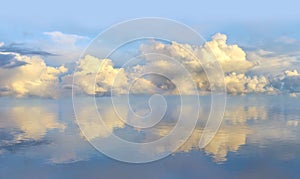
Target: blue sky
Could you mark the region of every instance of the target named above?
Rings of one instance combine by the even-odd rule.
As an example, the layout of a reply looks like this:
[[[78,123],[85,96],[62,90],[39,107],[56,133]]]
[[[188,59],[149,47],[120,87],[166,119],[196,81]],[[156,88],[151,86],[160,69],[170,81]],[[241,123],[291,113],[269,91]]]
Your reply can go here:
[[[261,1],[257,0],[245,2],[232,0],[226,1],[184,1],[179,3],[174,1],[162,1],[158,0],[146,1],[139,1],[135,0],[127,1],[117,1],[113,0],[107,1],[80,1],[75,3],[74,1],[61,1],[57,0],[49,1],[38,1],[34,0],[22,1],[13,0],[1,2],[1,7],[0,15],[1,19],[0,30],[0,36],[4,42],[28,40],[41,35],[46,31],[61,31],[65,33],[93,36],[102,30],[118,22],[134,18],[153,16],[158,17],[162,17],[174,19],[187,24],[208,35],[217,31],[223,30],[227,33],[233,32],[238,35],[243,33],[252,24],[253,33],[261,30],[268,31],[268,27],[273,26],[272,33],[281,33],[287,24],[295,24],[295,28],[299,29],[299,12],[300,2],[295,0],[278,1]],[[262,29],[257,27],[256,23],[264,25]],[[267,31],[264,35],[270,35]],[[294,34],[298,38],[300,36]]]

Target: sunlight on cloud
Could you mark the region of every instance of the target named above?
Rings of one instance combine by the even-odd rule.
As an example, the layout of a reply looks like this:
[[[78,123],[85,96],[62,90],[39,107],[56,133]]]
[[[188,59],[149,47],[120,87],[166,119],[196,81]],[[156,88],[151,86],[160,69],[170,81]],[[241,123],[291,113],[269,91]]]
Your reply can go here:
[[[68,64],[63,66],[55,67],[48,66],[41,56],[23,55],[16,52],[12,52],[0,51],[1,58],[0,69],[0,96],[10,95],[18,97],[33,96],[52,98],[70,94],[70,89],[74,87],[74,91],[90,95],[108,96],[111,95],[111,91],[115,94],[123,94],[128,92],[136,94],[150,94],[159,92],[163,94],[170,95],[179,94],[179,89],[182,94],[194,94],[197,92],[193,86],[186,78],[185,72],[181,68],[186,69],[191,76],[199,91],[208,92],[221,88],[224,79],[226,86],[227,92],[231,94],[262,93],[279,93],[279,91],[295,93],[300,89],[298,84],[300,79],[297,66],[297,57],[289,56],[278,56],[274,53],[260,49],[253,52],[246,52],[237,45],[233,45],[227,44],[227,35],[218,33],[213,36],[211,40],[205,43],[201,46],[196,46],[188,44],[180,44],[176,42],[166,43],[154,41],[140,45],[139,51],[140,59],[142,63],[124,67],[116,67],[112,59],[102,59],[89,55],[84,56],[77,64],[77,68],[74,72],[72,65]],[[68,46],[73,48],[73,50],[78,51],[76,44],[78,40],[84,40],[86,37],[58,32],[45,32],[44,34],[51,37],[52,41],[59,46],[64,46],[61,50]],[[212,52],[224,71],[225,79],[215,76],[213,81],[209,82],[204,69],[209,69],[213,68],[211,57],[208,55]],[[142,76],[140,75],[154,71],[166,74],[169,78],[164,78],[160,76]],[[148,55],[152,53],[157,53],[161,55]],[[75,82],[73,87],[73,78],[74,76]],[[200,58],[201,64],[197,58]]]
[[[126,92],[126,87],[128,86],[127,81],[127,77],[124,71],[124,69],[120,68],[114,68],[111,60],[107,59],[100,59],[88,55],[78,63],[78,70],[74,72],[74,75],[68,75],[62,78],[63,88],[64,85],[69,86],[73,81],[73,76],[75,80],[75,87],[80,87],[85,93],[90,95],[99,94],[104,94],[109,93],[113,84],[116,89],[118,93],[122,93]],[[114,83],[117,74],[120,82],[119,84]]]
[[[275,91],[275,89],[274,88],[270,86],[270,83],[266,77],[262,76],[261,77],[255,76],[251,77],[244,74],[240,74],[232,73],[225,77],[225,81],[228,93],[236,94],[253,93],[265,93],[263,92],[274,93]]]
[[[204,49],[212,51],[216,57],[217,61],[221,64],[224,71],[225,72],[243,72],[254,66],[255,65],[246,58],[246,53],[237,45],[228,45],[227,42],[227,35],[218,33],[213,36],[211,41],[209,41],[204,45]]]
[[[77,87],[81,88],[86,94],[95,94],[106,95],[113,88],[116,93],[122,94],[129,88],[128,83],[136,80],[136,83],[131,90],[132,93],[152,93],[158,90],[157,87],[168,86],[163,78],[148,79],[139,77],[143,74],[154,71],[162,72],[168,76],[177,87],[181,86],[181,94],[195,94],[192,84],[187,83],[186,76],[180,68],[185,68],[197,84],[198,89],[204,91],[209,91],[222,85],[222,79],[218,78],[221,81],[215,81],[210,84],[204,71],[203,66],[208,69],[212,67],[209,53],[213,52],[217,60],[221,65],[225,73],[229,73],[226,77],[225,81],[229,93],[238,94],[245,93],[268,92],[274,92],[266,77],[251,76],[247,76],[243,73],[255,65],[246,59],[246,54],[241,48],[236,45],[227,45],[226,41],[227,39],[226,35],[218,33],[212,37],[211,41],[207,42],[202,46],[192,46],[188,44],[180,44],[173,42],[170,44],[165,44],[161,42],[153,42],[149,44],[144,44],[140,46],[140,52],[145,64],[132,66],[130,70],[122,68],[116,68],[111,60],[107,59],[100,59],[88,55],[79,61],[78,68],[74,75]],[[68,86],[71,81],[71,75],[63,77],[63,85]],[[177,89],[170,89],[167,94],[178,94]],[[180,65],[171,60],[175,59]],[[119,84],[113,84],[113,82],[119,82]],[[155,53],[160,55],[151,55]],[[200,63],[197,57],[201,59]],[[114,77],[118,77],[116,81]],[[100,69],[101,65],[104,68]]]
[[[0,84],[1,87],[0,94],[2,96],[12,95],[17,97],[32,96],[46,97],[51,98],[55,98],[59,96],[59,76],[68,70],[64,66],[58,67],[53,67],[47,66],[43,59],[39,56],[35,56],[29,57],[31,56],[20,55],[16,53],[11,53],[14,55],[14,59],[18,60],[20,62],[24,62],[22,65],[11,68],[0,68],[0,77],[1,75]]]

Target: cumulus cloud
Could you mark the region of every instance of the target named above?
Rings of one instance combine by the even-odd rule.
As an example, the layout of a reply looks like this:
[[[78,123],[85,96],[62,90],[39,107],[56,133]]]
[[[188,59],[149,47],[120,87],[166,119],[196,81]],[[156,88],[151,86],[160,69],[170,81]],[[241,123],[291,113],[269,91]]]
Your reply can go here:
[[[218,33],[212,37],[211,41],[206,42],[203,46],[194,46],[187,44],[180,44],[173,42],[170,44],[165,44],[158,42],[149,46],[145,45],[141,48],[142,53],[156,52],[161,53],[174,58],[178,60],[188,67],[197,70],[201,70],[201,65],[198,61],[198,58],[201,62],[203,66],[205,63],[209,62],[208,54],[212,53],[217,61],[220,63],[224,72],[237,72],[244,71],[250,68],[254,65],[252,62],[247,60],[246,54],[239,46],[235,45],[227,45],[227,35]]]
[[[2,58],[4,54],[7,58],[1,61],[0,72],[0,95],[5,96],[10,95],[19,97],[30,96],[37,96],[44,97],[55,98],[59,96],[59,75],[63,74],[67,69],[62,66],[60,67],[51,67],[47,66],[43,59],[39,56],[29,56],[21,55],[17,53],[13,53],[1,52]]]
[[[122,67],[116,67],[111,59],[101,59],[91,55],[87,55],[77,62],[75,71],[69,71],[66,75],[62,76],[67,70],[64,66],[58,67],[52,67],[47,65],[41,57],[35,55],[48,55],[41,51],[16,50],[16,48],[0,47],[0,73],[3,77],[0,81],[0,95],[57,97],[60,88],[64,89],[62,94],[67,94],[67,89],[74,88],[76,92],[81,92],[90,95],[111,95],[111,91],[115,94],[134,93],[156,93],[176,95],[177,94],[194,94],[199,91],[207,92],[217,90],[221,88],[223,83],[225,83],[227,92],[233,94],[258,93],[277,93],[279,89],[294,92],[298,90],[297,82],[299,81],[299,77],[298,68],[291,70],[291,66],[297,64],[297,57],[277,56],[272,52],[266,51],[261,49],[254,52],[246,52],[237,45],[232,45],[227,43],[227,36],[223,34],[217,33],[207,42],[200,46],[185,44],[181,44],[176,42],[166,43],[158,41],[153,41],[141,45],[139,50],[140,54],[140,63],[132,64]],[[72,50],[79,52],[76,43],[80,40],[88,39],[86,37],[73,34],[65,34],[61,32],[56,31],[43,33],[53,40],[53,46],[57,46],[60,50],[72,53],[72,59],[76,59]],[[216,63],[212,61],[212,57],[219,63],[223,71],[212,71],[216,68]],[[207,75],[214,76],[210,82]],[[75,82],[73,87],[73,78],[74,76]],[[208,75],[206,70],[211,71]]]
[[[227,35],[218,33],[213,36],[211,41],[207,42],[204,46],[204,49],[209,50],[211,50],[215,56],[217,60],[222,66],[224,72],[242,72],[254,66],[255,65],[246,58],[246,54],[243,49],[242,49],[237,45],[228,45],[227,42]]]
[[[81,89],[87,94],[110,95],[111,90],[119,94],[126,93],[128,89],[132,93],[155,93],[157,92],[165,94],[194,94],[198,91],[209,91],[217,89],[222,86],[224,81],[228,93],[234,94],[257,93],[277,93],[276,87],[267,75],[259,73],[253,73],[255,68],[267,68],[267,65],[264,67],[260,64],[260,58],[252,59],[255,57],[260,57],[272,54],[273,53],[261,50],[255,55],[250,55],[251,61],[247,57],[246,52],[236,45],[231,45],[227,44],[227,36],[223,34],[217,33],[212,37],[211,41],[206,42],[201,46],[195,46],[187,44],[181,44],[174,42],[168,44],[155,41],[140,45],[141,63],[120,68],[116,68],[110,59],[100,59],[88,55],[79,61],[78,65],[78,69],[74,74],[76,83],[75,86]],[[214,68],[211,59],[211,53],[221,66],[225,76],[224,80],[217,72],[208,74],[214,76],[213,81],[209,81],[204,69],[210,69]],[[70,75],[63,78],[64,87],[66,88],[72,83],[72,76]],[[286,70],[286,75],[292,73]],[[150,73],[161,74],[163,75],[154,75]],[[102,70],[97,70],[102,66]],[[297,75],[295,70],[293,74]]]
[[[251,93],[262,93],[266,92],[273,93],[275,92],[275,89],[271,86],[269,81],[266,77],[262,76],[261,77],[255,76],[250,77],[245,75],[246,74],[241,74],[231,73],[225,77],[225,81],[228,93],[236,94]]]
[[[159,42],[148,45],[143,45],[141,48],[142,53],[157,53],[164,54],[178,60],[189,72],[192,76],[193,80],[197,82],[199,90],[207,91],[212,90],[212,86],[218,87],[222,83],[222,79],[214,78],[214,82],[209,82],[206,75],[203,70],[203,67],[211,69],[208,55],[212,52],[215,58],[222,68],[225,75],[225,82],[228,93],[238,94],[245,93],[268,92],[273,92],[275,91],[270,85],[268,78],[264,76],[246,75],[246,72],[255,67],[256,63],[247,59],[247,55],[241,48],[236,45],[227,45],[227,36],[223,34],[218,33],[213,36],[211,41],[206,42],[203,46],[193,46],[186,44],[180,44],[173,42],[170,44],[164,44]],[[172,71],[176,75],[171,74],[174,78],[173,80],[177,78],[175,75],[182,77],[182,74],[178,73],[178,70],[174,67],[167,60],[163,60],[148,58],[148,60],[156,64],[152,69],[161,69],[161,71]],[[199,63],[197,58],[193,54],[198,57],[202,64]]]
[[[79,61],[77,70],[73,73],[75,74],[68,75],[62,78],[62,82],[63,88],[68,87],[73,84],[75,89],[78,88],[87,94],[92,95],[98,94],[101,95],[110,95],[110,91],[114,85],[115,92],[121,94],[127,92],[128,83],[127,82],[127,76],[123,68],[114,68],[111,60],[107,59],[99,59],[93,56],[87,55],[83,59]],[[118,82],[114,83],[116,78],[118,74]],[[73,82],[73,77],[74,79],[74,85]]]

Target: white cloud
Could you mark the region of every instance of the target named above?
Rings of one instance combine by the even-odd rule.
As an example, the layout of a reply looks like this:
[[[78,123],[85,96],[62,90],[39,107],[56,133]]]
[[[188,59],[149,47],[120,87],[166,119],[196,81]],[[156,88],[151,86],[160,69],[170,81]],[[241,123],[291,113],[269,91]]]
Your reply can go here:
[[[293,69],[294,70],[300,70],[299,61],[299,55],[291,54],[287,54],[283,55],[268,51],[260,50],[255,50],[257,51],[253,51],[247,52],[247,56],[249,60],[257,64],[257,65],[247,71],[253,74],[267,76],[273,78],[281,74],[285,71]]]
[[[0,95],[12,95],[20,97],[25,96],[58,97],[60,92],[60,86],[64,89],[72,88],[73,80],[73,76],[75,79],[74,87],[85,94],[92,95],[110,95],[111,90],[116,93],[121,94],[127,93],[129,89],[131,93],[150,93],[177,94],[195,94],[195,90],[206,91],[217,89],[222,86],[221,83],[225,81],[227,92],[233,94],[256,93],[275,93],[277,89],[295,92],[299,87],[297,83],[299,75],[297,65],[298,61],[297,57],[283,56],[276,56],[274,52],[265,51],[261,49],[254,52],[246,52],[237,45],[231,45],[227,44],[227,36],[223,34],[218,33],[213,36],[211,40],[199,46],[174,42],[168,44],[153,41],[152,43],[140,45],[141,63],[129,65],[125,67],[115,67],[111,59],[101,59],[88,55],[82,58],[77,64],[77,71],[73,74],[62,76],[67,70],[64,66],[56,67],[47,66],[43,58],[36,56],[26,56],[11,52],[0,52],[4,55],[12,55],[14,58],[4,56],[2,62],[0,70]],[[76,43],[80,40],[85,40],[88,38],[82,36],[71,34],[66,34],[57,31],[53,32],[45,32],[46,35],[50,36],[53,42],[52,47],[54,51],[71,54],[71,56],[58,57],[58,59],[67,58],[65,62],[76,59],[79,49]],[[209,82],[203,67],[206,69],[214,69],[214,64],[211,60],[211,51],[222,68],[225,76],[224,80],[221,75],[222,71],[212,73],[213,81]],[[162,75],[142,75],[150,73],[159,73]],[[201,64],[196,57],[196,56],[201,60]],[[292,71],[291,66],[296,66]],[[57,58],[55,55],[50,58]]]
[[[167,44],[156,42],[141,45],[140,50],[142,57],[142,63],[138,65],[126,66],[126,68],[115,68],[113,62],[108,59],[97,59],[96,57],[88,56],[84,57],[78,64],[79,70],[74,75],[76,81],[75,85],[82,89],[86,94],[109,94],[112,87],[116,93],[124,93],[130,88],[130,93],[151,93],[160,92],[166,94],[194,94],[193,82],[195,82],[197,88],[203,91],[208,91],[221,86],[223,78],[212,78],[216,81],[209,83],[206,75],[203,69],[203,65],[206,69],[212,68],[209,53],[213,52],[217,61],[220,63],[225,74],[225,81],[227,92],[233,94],[258,93],[275,93],[277,90],[273,87],[267,74],[253,73],[249,76],[248,72],[257,72],[267,70],[269,63],[265,62],[261,63],[265,55],[269,55],[274,53],[260,50],[255,54],[253,53],[249,56],[253,59],[248,60],[246,54],[241,48],[236,45],[228,45],[226,35],[218,33],[212,37],[212,40],[207,42],[202,46],[192,46],[188,44],[181,44],[174,42]],[[71,83],[71,75],[64,77],[64,85],[67,86]],[[164,76],[155,75],[145,76],[142,74],[160,73]],[[297,71],[290,72],[286,70],[286,74],[298,75]],[[97,72],[98,68],[102,65],[104,66],[103,70]],[[195,56],[195,55],[201,59],[201,64]],[[281,57],[278,63],[278,68],[281,61]],[[186,79],[191,77],[191,80]],[[97,79],[95,84],[95,78]]]
[[[263,93],[265,92],[272,93],[276,92],[274,88],[270,86],[270,83],[266,77],[262,76],[261,77],[255,76],[251,77],[244,75],[246,74],[241,74],[231,73],[225,77],[225,81],[228,93],[238,94],[249,93]]]
[[[207,78],[202,68],[203,65],[206,68],[210,68],[209,53],[212,52],[226,74],[225,77],[225,82],[228,92],[236,94],[239,93],[273,92],[275,90],[268,84],[270,84],[267,78],[263,76],[260,77],[256,76],[248,76],[243,74],[256,65],[253,61],[249,61],[246,57],[246,53],[241,48],[236,45],[227,45],[227,36],[223,34],[218,33],[213,36],[211,41],[206,42],[203,46],[193,46],[186,44],[179,44],[173,41],[171,44],[155,43],[148,45],[143,45],[141,48],[142,53],[146,54],[155,52],[169,56],[179,61],[189,72],[198,85],[201,90],[210,90],[211,88]],[[161,60],[158,58],[149,58],[145,57],[149,61],[156,65],[149,68],[158,69],[161,71],[166,72],[172,76],[174,80],[183,76],[183,74],[179,73],[176,67],[166,60]],[[222,83],[222,79],[214,78],[214,86],[218,87]],[[200,64],[193,54],[197,55],[203,64]],[[192,54],[182,48],[188,49]],[[179,82],[183,84],[184,79]],[[149,67],[146,63],[145,67]],[[188,93],[186,90],[184,94]],[[186,84],[184,85],[188,86],[190,85]],[[186,75],[184,75],[185,79]]]
[[[72,34],[66,34],[58,31],[55,31],[51,32],[44,32],[44,34],[50,36],[53,41],[58,44],[65,46],[65,45],[69,45],[74,46],[77,41],[80,40],[84,40],[88,39],[88,37]]]
[[[37,96],[44,97],[55,98],[59,96],[59,76],[68,70],[62,66],[60,67],[51,67],[47,66],[43,59],[38,56],[31,56],[33,57],[18,54],[13,52],[14,58],[13,60],[17,60],[19,62],[24,62],[23,65],[12,68],[0,68],[0,95],[2,96],[11,95],[19,97],[30,96]]]
[[[250,68],[254,65],[252,62],[248,61],[246,57],[246,53],[237,45],[228,45],[227,42],[227,35],[218,33],[213,36],[211,41],[209,41],[204,45],[204,49],[209,50],[211,50],[216,57],[217,61],[221,64],[224,71],[225,72],[239,72],[244,71]]]
[[[72,85],[74,76],[74,82],[75,87],[79,87],[84,92],[89,95],[100,94],[105,95],[109,93],[113,86],[115,91],[115,92],[120,94],[125,93],[128,86],[128,80],[126,74],[122,68],[114,68],[111,60],[107,59],[99,59],[95,57],[87,55],[83,59],[79,61],[77,71],[74,72],[74,74],[68,75],[62,78],[63,82],[63,87]],[[114,82],[117,76],[118,81]]]
[[[5,45],[4,42],[0,42],[0,47],[4,46]]]
[[[297,70],[293,70],[293,71],[286,70],[285,72],[286,76],[300,76],[300,75]]]

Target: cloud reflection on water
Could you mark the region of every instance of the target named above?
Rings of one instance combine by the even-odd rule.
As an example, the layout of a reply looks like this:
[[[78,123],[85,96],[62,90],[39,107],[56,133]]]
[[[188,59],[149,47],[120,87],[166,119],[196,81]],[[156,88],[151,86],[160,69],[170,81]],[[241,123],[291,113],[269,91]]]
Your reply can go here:
[[[1,117],[0,124],[1,136],[0,150],[3,156],[8,149],[22,147],[30,157],[34,151],[29,146],[38,146],[39,152],[35,155],[54,163],[63,163],[74,162],[82,160],[89,160],[96,152],[87,143],[75,124],[71,105],[61,105],[61,103],[71,104],[71,101],[65,102],[53,100],[51,102],[41,100],[35,105],[29,105],[30,101],[22,100],[15,102],[3,101],[7,103],[0,105]],[[298,126],[299,116],[297,112],[297,99],[293,98],[285,97],[285,103],[293,107],[286,108],[285,105],[273,97],[269,97],[261,99],[248,97],[230,97],[221,128],[211,142],[203,149],[205,153],[212,157],[215,162],[225,162],[228,158],[228,152],[239,152],[241,146],[255,145],[264,147],[271,144],[275,141],[293,142],[296,143],[299,138]],[[147,129],[143,129],[131,127],[125,124],[114,111],[113,106],[108,103],[104,98],[98,98],[97,103],[102,105],[98,108],[106,125],[105,131],[102,126],[97,125],[97,115],[93,113],[92,104],[85,104],[77,114],[80,118],[79,123],[89,132],[84,134],[91,139],[104,138],[108,136],[113,132],[129,141],[138,142],[147,142],[159,139],[169,133],[175,125],[178,112],[175,104],[168,110],[163,120],[155,127]],[[203,105],[201,112],[200,121],[190,137],[176,152],[184,153],[198,150],[198,143],[203,129],[203,125],[208,115],[209,107]],[[121,116],[127,116],[128,112],[128,108],[121,105]],[[169,147],[156,149],[162,152],[166,152]],[[187,109],[184,115],[186,117],[191,113]],[[279,102],[274,104],[274,100]],[[174,139],[174,143],[179,142]]]

